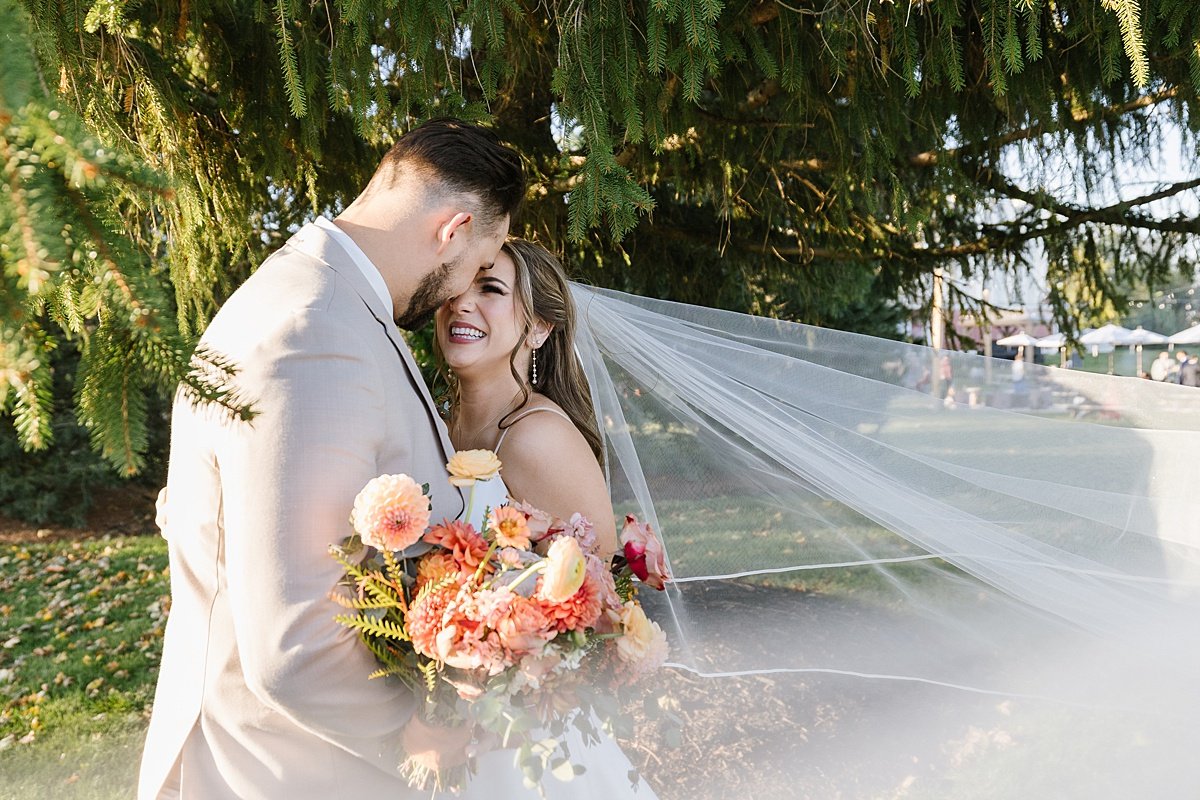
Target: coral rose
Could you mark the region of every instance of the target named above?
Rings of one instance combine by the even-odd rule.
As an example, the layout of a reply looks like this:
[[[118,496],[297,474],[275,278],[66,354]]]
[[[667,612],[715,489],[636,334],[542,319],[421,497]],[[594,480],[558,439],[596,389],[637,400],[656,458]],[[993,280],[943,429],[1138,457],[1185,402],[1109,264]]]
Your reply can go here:
[[[520,596],[508,587],[500,587],[495,589],[480,591],[475,596],[480,622],[495,632],[509,659],[514,660],[530,653],[540,652],[544,644],[554,637],[556,631],[540,604],[535,600]]]
[[[581,548],[575,539],[563,536],[552,543],[545,559],[545,566],[539,588],[539,596],[550,603],[559,603],[565,601],[577,592],[584,582],[586,565]]]
[[[488,526],[497,545],[501,547],[512,547],[522,549],[528,549],[530,545],[530,533],[527,523],[526,515],[520,511],[509,506],[502,506],[492,510],[488,519]]]
[[[369,481],[356,497],[351,515],[351,524],[364,543],[377,549],[395,551],[402,550],[420,540],[428,524],[431,511],[429,499],[418,484],[406,474],[382,475]]]
[[[449,482],[458,487],[468,487],[480,480],[488,480],[497,476],[501,468],[502,464],[494,452],[487,450],[468,450],[456,452],[445,466],[450,474]]]

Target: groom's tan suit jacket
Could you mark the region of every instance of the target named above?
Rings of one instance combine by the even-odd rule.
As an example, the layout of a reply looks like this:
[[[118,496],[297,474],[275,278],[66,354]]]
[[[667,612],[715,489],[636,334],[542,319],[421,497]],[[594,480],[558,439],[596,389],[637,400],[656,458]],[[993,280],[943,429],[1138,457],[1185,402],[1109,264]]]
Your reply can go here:
[[[327,597],[343,572],[326,549],[350,534],[348,519],[356,492],[378,474],[403,472],[432,485],[434,520],[459,516],[463,497],[443,477],[451,446],[413,359],[378,294],[343,246],[325,230],[309,224],[265,263],[224,305],[204,335],[203,344],[237,363],[237,385],[258,414],[251,423],[232,421],[211,408],[196,408],[180,395],[173,411],[169,476],[159,519],[170,548],[172,602],[154,707],[140,774],[139,798],[330,798],[344,795],[414,797],[397,773],[399,733],[414,708],[413,697],[394,684],[366,679],[376,665],[354,633],[333,621],[341,609]]]

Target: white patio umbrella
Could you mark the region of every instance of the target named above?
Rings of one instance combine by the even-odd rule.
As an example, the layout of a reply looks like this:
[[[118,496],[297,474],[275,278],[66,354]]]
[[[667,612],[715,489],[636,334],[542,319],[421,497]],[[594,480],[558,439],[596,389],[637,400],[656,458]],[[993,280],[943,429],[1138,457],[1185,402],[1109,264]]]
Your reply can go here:
[[[1167,343],[1168,337],[1162,334],[1146,330],[1140,325],[1128,336],[1128,344],[1134,347],[1136,355],[1136,373],[1139,377],[1143,371],[1143,346],[1147,344],[1162,344]]]
[[[1093,355],[1098,355],[1100,345],[1116,346],[1130,344],[1130,337],[1133,331],[1118,325],[1110,323],[1083,335],[1079,339],[1080,343],[1093,348]],[[1114,374],[1114,353],[1109,351],[1109,365],[1108,374]]]
[[[1099,345],[1122,345],[1129,344],[1133,331],[1118,325],[1110,323],[1090,332],[1084,334],[1079,338],[1080,343],[1088,346]]]
[[[1005,347],[1012,347],[1025,348],[1024,359],[1032,362],[1033,358],[1033,352],[1032,348],[1036,345],[1037,339],[1023,331],[1003,338],[996,341],[996,344]],[[1018,351],[1018,358],[1022,357],[1020,351]]]
[[[997,340],[995,344],[1006,347],[1029,347],[1034,346],[1038,343],[1038,339],[1025,332],[1020,333],[1008,336]]]
[[[1059,332],[1041,338],[1036,341],[1036,345],[1040,348],[1047,350],[1052,349],[1058,349],[1060,356],[1060,367],[1066,367],[1066,337],[1064,333]]]
[[[1200,325],[1196,325],[1167,337],[1168,344],[1200,344]]]

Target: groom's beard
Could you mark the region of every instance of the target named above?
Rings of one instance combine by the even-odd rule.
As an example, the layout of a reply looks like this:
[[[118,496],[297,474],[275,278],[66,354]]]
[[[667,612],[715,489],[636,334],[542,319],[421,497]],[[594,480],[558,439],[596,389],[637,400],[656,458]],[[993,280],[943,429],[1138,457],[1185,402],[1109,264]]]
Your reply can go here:
[[[423,278],[411,298],[405,310],[395,320],[398,327],[405,330],[414,331],[424,327],[432,318],[437,309],[451,296],[446,286],[450,276],[458,267],[461,259],[444,263]]]

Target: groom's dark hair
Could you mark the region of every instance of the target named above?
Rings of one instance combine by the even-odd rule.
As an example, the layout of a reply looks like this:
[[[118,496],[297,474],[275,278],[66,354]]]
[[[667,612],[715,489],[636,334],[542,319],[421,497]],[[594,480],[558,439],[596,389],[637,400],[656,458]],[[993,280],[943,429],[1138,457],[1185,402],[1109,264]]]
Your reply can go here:
[[[503,216],[515,218],[524,197],[525,181],[520,156],[512,149],[504,145],[492,131],[454,118],[439,118],[425,122],[403,135],[384,156],[372,181],[382,179],[390,185],[403,170],[412,169],[436,184],[433,188],[452,192],[473,194],[481,200],[480,221],[485,226],[490,226]]]

